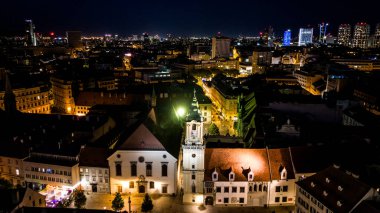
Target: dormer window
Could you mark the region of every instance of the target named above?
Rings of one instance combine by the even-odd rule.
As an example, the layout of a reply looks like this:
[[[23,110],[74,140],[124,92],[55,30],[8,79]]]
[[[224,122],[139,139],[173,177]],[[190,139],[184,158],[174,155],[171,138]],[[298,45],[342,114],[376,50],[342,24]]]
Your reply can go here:
[[[287,178],[287,172],[284,166],[283,168],[280,174],[281,174],[281,180],[286,180]]]
[[[254,177],[254,176],[253,172],[249,172],[251,173],[248,173],[248,181],[253,181]]]
[[[314,189],[315,185],[314,182],[311,182],[311,187],[313,187]]]
[[[337,206],[340,207],[342,206],[342,203],[339,201],[337,201]]]
[[[330,183],[330,179],[326,177],[326,183]]]
[[[212,181],[218,181],[218,174],[215,170],[212,174]]]
[[[343,190],[343,187],[339,186],[338,185],[338,190],[341,191]]]
[[[229,181],[234,181],[235,177],[235,175],[232,171],[229,175]]]

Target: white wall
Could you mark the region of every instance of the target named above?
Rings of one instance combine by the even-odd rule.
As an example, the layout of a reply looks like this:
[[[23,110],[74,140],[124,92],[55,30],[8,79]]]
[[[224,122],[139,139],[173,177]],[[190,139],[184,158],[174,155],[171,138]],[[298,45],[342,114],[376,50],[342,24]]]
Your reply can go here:
[[[141,175],[145,177],[146,185],[146,193],[162,193],[162,185],[167,185],[167,194],[176,193],[176,182],[177,160],[171,155],[166,151],[136,151],[118,150],[108,158],[109,165],[110,171],[110,189],[112,194],[118,191],[118,186],[122,186],[122,193],[138,193],[138,185],[137,181]],[[161,176],[161,166],[163,162],[167,162],[168,170],[167,177]],[[152,176],[150,177],[146,175],[146,162],[152,162]],[[137,176],[131,177],[131,162],[136,162],[137,168]],[[122,174],[121,176],[116,176],[116,171],[115,162],[121,162]],[[129,182],[134,180],[134,188],[129,188]],[[150,189],[149,182],[154,182],[154,188]],[[139,157],[144,157],[144,162],[139,162]],[[116,157],[120,154],[120,158]],[[163,158],[165,154],[166,158]]]

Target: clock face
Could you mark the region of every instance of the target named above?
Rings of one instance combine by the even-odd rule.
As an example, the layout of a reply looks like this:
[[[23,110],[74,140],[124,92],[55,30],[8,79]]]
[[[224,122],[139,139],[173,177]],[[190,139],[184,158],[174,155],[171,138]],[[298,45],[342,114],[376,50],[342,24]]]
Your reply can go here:
[[[143,156],[140,156],[138,159],[138,161],[141,163],[145,161],[143,160],[145,160]]]
[[[192,154],[192,157],[195,158],[196,156],[196,154]]]

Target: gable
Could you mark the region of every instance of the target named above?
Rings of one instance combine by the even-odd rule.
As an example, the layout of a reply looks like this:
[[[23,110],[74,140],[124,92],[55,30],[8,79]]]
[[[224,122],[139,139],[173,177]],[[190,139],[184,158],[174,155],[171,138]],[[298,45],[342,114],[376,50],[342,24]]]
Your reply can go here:
[[[123,150],[165,150],[164,146],[161,143],[152,133],[144,124],[140,124],[135,130],[125,141],[121,143],[118,149]]]

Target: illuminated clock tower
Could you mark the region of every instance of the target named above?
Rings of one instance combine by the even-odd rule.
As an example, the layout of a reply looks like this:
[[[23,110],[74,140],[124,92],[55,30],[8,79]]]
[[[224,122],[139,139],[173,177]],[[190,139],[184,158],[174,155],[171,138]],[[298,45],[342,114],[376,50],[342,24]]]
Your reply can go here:
[[[181,179],[183,194],[183,203],[203,203],[203,189],[204,167],[204,156],[205,146],[203,140],[203,119],[200,112],[197,100],[195,94],[195,89],[194,91],[194,96],[191,104],[190,111],[186,118],[185,131],[185,138],[182,144],[182,166],[181,171],[182,181]]]

